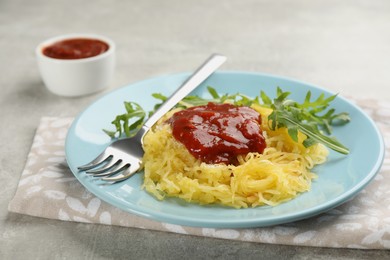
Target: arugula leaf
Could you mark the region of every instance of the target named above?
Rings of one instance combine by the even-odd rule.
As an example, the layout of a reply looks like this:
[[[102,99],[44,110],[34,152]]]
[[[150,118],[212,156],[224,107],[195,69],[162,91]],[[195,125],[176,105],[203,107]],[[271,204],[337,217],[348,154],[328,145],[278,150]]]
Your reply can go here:
[[[131,137],[135,135],[137,131],[141,128],[143,124],[145,119],[146,113],[142,107],[138,103],[134,102],[124,102],[125,110],[126,108],[126,113],[119,115],[117,115],[115,119],[111,122],[115,127],[117,131],[112,131],[104,129],[102,130],[112,138],[121,137],[123,132],[127,137]],[[134,123],[134,119],[136,119]]]
[[[319,143],[323,144],[331,149],[343,154],[348,154],[349,150],[335,138],[329,136],[332,132],[332,126],[345,124],[349,122],[350,118],[348,114],[344,112],[336,114],[334,108],[328,109],[331,102],[338,96],[336,94],[326,98],[324,94],[319,95],[316,99],[312,100],[312,93],[308,91],[303,102],[299,103],[288,98],[291,93],[285,92],[278,86],[276,90],[276,98],[272,99],[262,90],[259,96],[252,98],[239,93],[235,94],[225,94],[221,95],[213,88],[209,86],[207,89],[211,97],[210,99],[203,98],[198,96],[188,96],[178,103],[176,107],[187,108],[193,106],[205,105],[210,102],[221,103],[228,102],[238,106],[250,106],[254,104],[270,108],[274,111],[268,117],[271,130],[279,128],[286,127],[289,135],[296,143],[298,140],[298,132],[300,131],[308,137],[302,144],[306,147]],[[123,134],[128,137],[133,136],[143,124],[146,119],[146,113],[140,105],[134,102],[125,102],[126,113],[117,116],[112,122],[115,127],[116,131],[102,130],[112,138],[119,137]],[[155,93],[151,95],[162,102],[156,104],[152,111],[147,112],[149,116],[155,112],[168,97],[160,93]]]
[[[207,88],[209,92],[214,99],[216,99],[220,98],[220,97],[216,90],[213,88],[209,86]]]
[[[343,154],[348,154],[349,150],[334,137],[330,137],[322,133],[321,129],[327,134],[331,134],[332,129],[331,126],[335,120],[338,120],[338,124],[347,124],[350,120],[349,114],[345,113],[335,114],[335,109],[330,109],[320,116],[319,113],[324,112],[328,107],[330,102],[334,100],[337,95],[334,95],[327,98],[322,94],[315,100],[311,102],[311,91],[308,92],[303,103],[299,103],[293,100],[287,99],[290,94],[289,92],[284,92],[278,87],[277,92],[278,96],[271,103],[269,102],[270,98],[263,93],[262,96],[264,104],[268,105],[273,111],[268,118],[271,123],[270,127],[273,131],[278,128],[286,127],[291,138],[296,142],[298,138],[298,130],[307,136],[307,139],[303,143],[306,148],[316,143],[320,143],[323,144],[331,149]]]

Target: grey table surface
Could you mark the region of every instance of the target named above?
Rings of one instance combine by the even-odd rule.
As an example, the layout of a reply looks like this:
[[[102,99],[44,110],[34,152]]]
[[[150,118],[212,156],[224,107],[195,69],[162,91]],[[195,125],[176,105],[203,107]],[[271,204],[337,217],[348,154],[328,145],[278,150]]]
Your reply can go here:
[[[385,100],[390,98],[390,1],[385,0],[305,1],[264,1],[246,0],[208,1],[204,0],[192,1],[169,0],[165,1],[114,1],[104,0],[90,1],[62,0],[58,1],[40,0],[35,1],[9,0],[0,0],[0,116],[1,120],[0,137],[0,171],[1,175],[0,206],[0,259],[180,259],[184,258],[249,259],[381,259],[390,257],[389,251],[323,248],[260,244],[199,237],[137,229],[56,221],[9,213],[7,207],[15,192],[39,119],[43,116],[75,116],[89,104],[108,91],[147,78],[167,74],[193,70],[212,52],[224,53],[229,59],[222,69],[270,73],[295,78],[324,87],[347,96],[364,97]],[[37,44],[47,38],[64,33],[99,33],[111,38],[117,43],[117,66],[114,79],[107,91],[80,98],[64,98],[49,93],[42,82],[37,68],[34,51]]]

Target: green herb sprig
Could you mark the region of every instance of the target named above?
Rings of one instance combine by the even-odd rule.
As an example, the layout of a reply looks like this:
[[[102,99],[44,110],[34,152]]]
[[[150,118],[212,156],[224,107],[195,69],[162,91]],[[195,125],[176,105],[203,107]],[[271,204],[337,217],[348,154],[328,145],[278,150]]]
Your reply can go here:
[[[332,125],[342,125],[348,123],[350,120],[349,114],[345,112],[336,114],[334,108],[328,109],[330,102],[334,100],[337,95],[333,95],[327,98],[322,93],[318,98],[311,102],[311,92],[308,91],[302,104],[287,98],[292,93],[288,92],[284,92],[279,88],[277,88],[277,96],[273,101],[262,91],[260,95],[264,104],[263,105],[272,109],[273,111],[268,118],[271,123],[270,129],[274,130],[282,127],[286,127],[290,136],[294,141],[298,142],[298,131],[304,133],[307,137],[303,143],[306,148],[316,143],[320,143],[331,149],[343,154],[349,154],[349,149],[342,144],[334,137],[327,136],[332,133]]]
[[[114,131],[103,129],[104,132],[112,138],[121,137],[123,133],[128,137],[134,136],[139,128],[143,125],[146,117],[146,113],[142,107],[138,103],[134,102],[129,102],[125,101],[124,104],[126,111],[126,113],[115,116],[117,117],[110,123],[114,125],[116,130]]]
[[[332,126],[346,124],[351,120],[347,112],[337,113],[334,108],[329,108],[330,103],[335,99],[337,95],[326,97],[323,93],[316,99],[312,100],[311,93],[312,92],[308,91],[302,104],[288,98],[291,93],[284,91],[278,87],[276,93],[276,98],[272,99],[262,90],[259,96],[251,98],[242,94],[226,94],[220,95],[213,87],[207,87],[208,91],[212,98],[207,99],[196,96],[187,96],[175,107],[187,108],[193,106],[205,105],[210,102],[221,103],[228,102],[238,106],[250,106],[254,104],[270,108],[274,111],[269,115],[270,128],[273,130],[284,127],[288,128],[288,133],[294,141],[298,142],[298,131],[304,133],[307,137],[303,143],[305,147],[320,143],[337,152],[344,154],[348,154],[349,150],[334,137],[329,136],[332,132]],[[146,112],[140,105],[134,102],[125,102],[126,113],[119,115],[111,122],[115,127],[116,131],[102,130],[112,138],[121,137],[123,134],[128,137],[134,136],[146,119],[146,115],[152,115],[158,108],[168,97],[159,93],[155,93],[151,95],[162,102],[156,104],[151,112]]]

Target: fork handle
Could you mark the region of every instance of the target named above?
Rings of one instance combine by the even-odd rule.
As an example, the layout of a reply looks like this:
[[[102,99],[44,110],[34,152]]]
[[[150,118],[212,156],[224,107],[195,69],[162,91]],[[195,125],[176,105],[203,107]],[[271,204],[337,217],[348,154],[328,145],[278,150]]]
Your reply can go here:
[[[145,123],[143,127],[148,129],[152,127],[160,118],[170,110],[179,102],[198,86],[205,80],[220,66],[225,62],[227,58],[225,56],[217,54],[213,54],[185,81],[159,108]]]

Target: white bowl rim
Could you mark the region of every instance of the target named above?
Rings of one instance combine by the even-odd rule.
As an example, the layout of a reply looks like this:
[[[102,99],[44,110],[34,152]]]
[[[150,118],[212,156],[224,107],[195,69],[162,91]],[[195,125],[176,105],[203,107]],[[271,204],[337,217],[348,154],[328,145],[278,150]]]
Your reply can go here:
[[[36,54],[39,58],[51,60],[52,62],[65,63],[82,63],[91,62],[97,60],[102,59],[110,55],[115,52],[116,47],[114,42],[108,37],[96,34],[84,33],[75,33],[69,34],[60,35],[53,37],[49,38],[42,42],[37,46],[35,50]],[[107,51],[92,57],[76,59],[62,59],[52,58],[47,56],[43,54],[43,49],[48,46],[56,42],[68,39],[74,39],[76,38],[91,39],[100,40],[108,44],[109,47]]]

